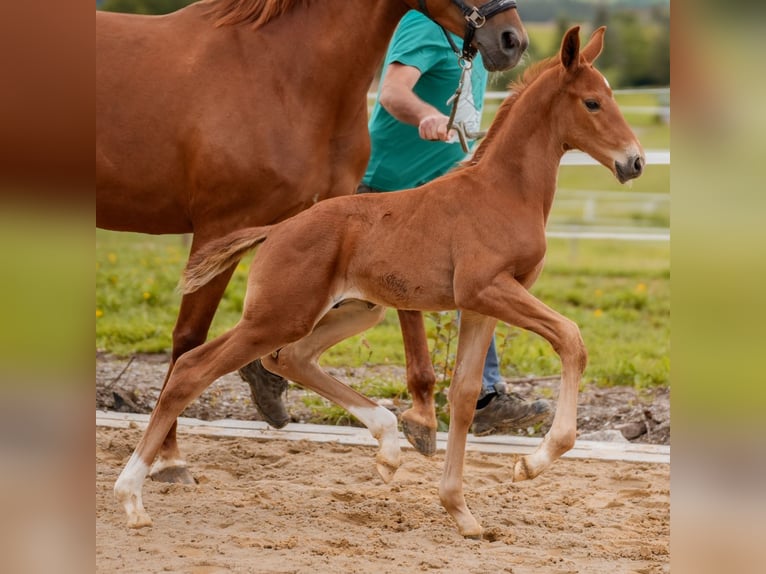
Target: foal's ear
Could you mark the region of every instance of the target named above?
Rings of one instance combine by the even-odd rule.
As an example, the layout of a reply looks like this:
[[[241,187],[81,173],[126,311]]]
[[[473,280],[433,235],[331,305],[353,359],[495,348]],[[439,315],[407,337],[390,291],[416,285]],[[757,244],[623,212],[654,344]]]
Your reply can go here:
[[[560,56],[563,67],[572,73],[579,65],[579,59],[580,45],[579,34],[580,26],[574,26],[567,31],[562,41]]]
[[[602,26],[593,32],[588,42],[582,49],[582,55],[588,63],[593,63],[600,54],[603,48],[604,36],[606,30],[606,26]]]

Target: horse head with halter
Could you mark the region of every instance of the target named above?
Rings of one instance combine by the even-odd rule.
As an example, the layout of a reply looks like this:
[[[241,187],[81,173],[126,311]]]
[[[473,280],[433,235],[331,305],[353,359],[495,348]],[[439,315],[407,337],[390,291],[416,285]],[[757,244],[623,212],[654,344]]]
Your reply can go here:
[[[451,0],[463,13],[465,24],[462,49],[459,49],[450,35],[441,24],[437,23],[444,33],[447,40],[458,59],[462,72],[456,91],[448,101],[452,106],[451,112],[447,128],[456,132],[462,148],[465,153],[469,152],[468,139],[478,139],[486,135],[485,131],[473,132],[469,131],[462,122],[454,122],[455,116],[461,94],[466,72],[471,69],[473,60],[477,51],[476,47],[472,45],[476,31],[484,26],[489,19],[496,15],[511,9],[517,9],[517,2],[513,0],[491,0],[480,6],[470,6],[461,0]],[[418,0],[420,12],[433,20],[427,8],[427,0]],[[514,37],[509,42],[517,42],[522,53],[526,48],[526,39],[518,39]]]
[[[459,50],[445,29],[445,34],[454,52],[459,55],[460,59],[471,62],[476,53],[476,48],[472,44],[476,31],[484,26],[487,21],[496,15],[511,9],[517,9],[517,2],[513,0],[491,0],[480,6],[470,6],[461,0],[451,0],[463,13],[465,24],[462,50]],[[427,0],[418,0],[420,12],[431,18],[427,5]],[[519,41],[523,52],[526,47],[524,39]]]

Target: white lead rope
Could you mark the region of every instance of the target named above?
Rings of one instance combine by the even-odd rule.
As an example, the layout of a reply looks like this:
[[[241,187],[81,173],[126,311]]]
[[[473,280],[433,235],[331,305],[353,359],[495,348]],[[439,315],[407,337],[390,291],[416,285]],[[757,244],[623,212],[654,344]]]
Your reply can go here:
[[[461,56],[457,59],[462,70],[457,88],[454,94],[445,102],[452,107],[447,126],[447,133],[454,129],[458,136],[462,148],[465,153],[469,153],[468,140],[475,140],[484,137],[487,132],[483,131],[473,132],[466,129],[465,125],[462,121],[455,123],[455,117],[463,87],[466,73],[472,68],[472,61]]]

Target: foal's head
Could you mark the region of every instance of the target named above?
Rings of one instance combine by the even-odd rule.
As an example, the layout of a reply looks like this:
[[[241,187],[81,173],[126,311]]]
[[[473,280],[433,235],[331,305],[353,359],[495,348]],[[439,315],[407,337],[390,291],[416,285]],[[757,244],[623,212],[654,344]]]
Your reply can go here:
[[[563,150],[578,149],[587,153],[612,171],[621,183],[640,176],[645,164],[644,152],[638,140],[623,116],[613,96],[612,91],[605,77],[593,67],[593,63],[602,51],[605,27],[598,28],[584,47],[580,48],[579,27],[573,27],[564,36],[560,51],[560,65],[558,71],[560,78],[561,94],[553,100],[552,116],[558,123],[558,132]]]

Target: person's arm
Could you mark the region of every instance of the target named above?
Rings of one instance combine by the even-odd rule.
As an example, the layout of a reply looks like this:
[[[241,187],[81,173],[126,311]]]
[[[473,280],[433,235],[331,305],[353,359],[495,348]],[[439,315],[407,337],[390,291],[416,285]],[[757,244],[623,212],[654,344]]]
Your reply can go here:
[[[404,123],[418,127],[420,138],[428,140],[447,140],[447,125],[449,118],[434,107],[418,97],[413,90],[422,73],[418,68],[394,62],[390,64],[386,70],[381,88],[379,99],[380,104],[395,118]]]

